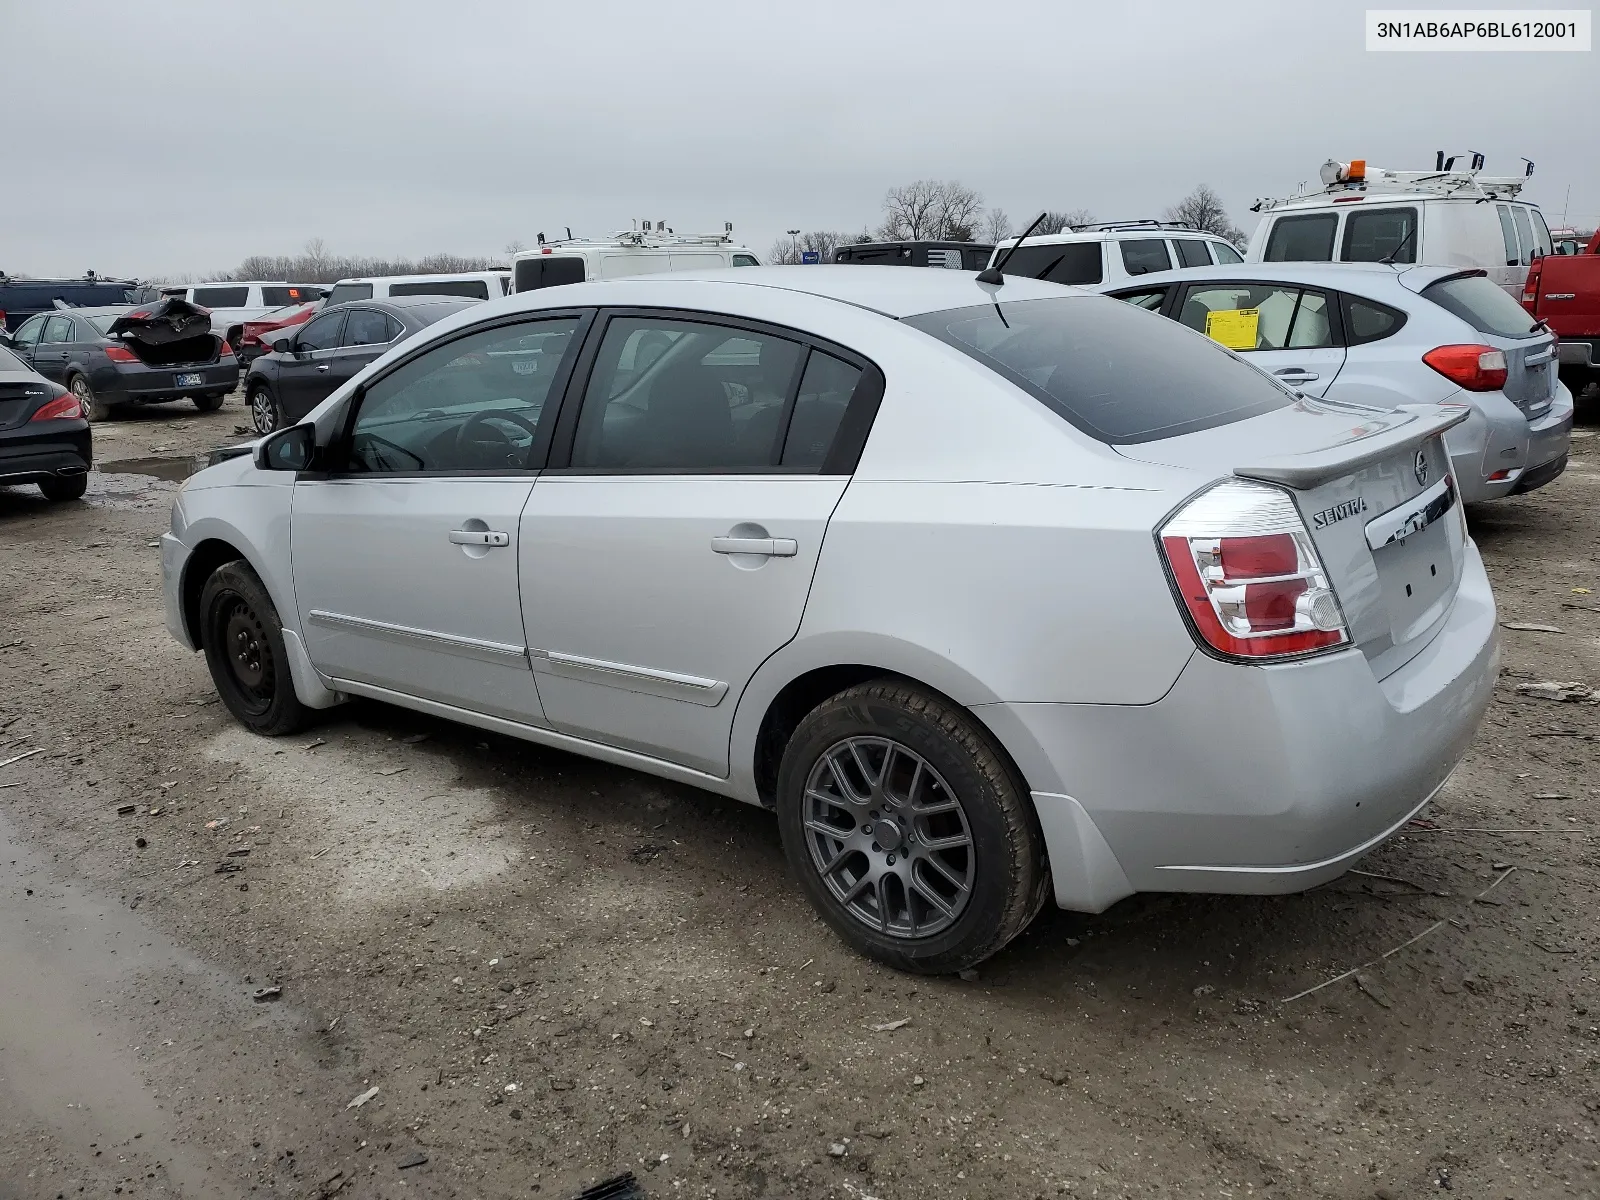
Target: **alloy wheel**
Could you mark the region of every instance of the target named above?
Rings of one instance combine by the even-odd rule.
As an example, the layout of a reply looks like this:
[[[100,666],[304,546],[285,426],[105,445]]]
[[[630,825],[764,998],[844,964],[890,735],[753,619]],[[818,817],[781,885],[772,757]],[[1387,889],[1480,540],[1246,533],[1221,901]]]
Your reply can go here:
[[[257,389],[251,396],[252,417],[256,429],[259,433],[266,434],[274,432],[277,423],[275,405],[269,393],[264,389]]]
[[[82,375],[73,376],[70,386],[71,392],[79,402],[85,419],[89,418],[93,411],[93,393],[86,379]]]
[[[975,877],[975,850],[969,821],[959,799],[929,762],[903,744],[883,737],[860,736],[843,739],[824,752],[812,767],[805,786],[803,827],[811,862],[836,900],[858,921],[881,934],[902,939],[925,938],[946,930],[960,918],[972,896]]]

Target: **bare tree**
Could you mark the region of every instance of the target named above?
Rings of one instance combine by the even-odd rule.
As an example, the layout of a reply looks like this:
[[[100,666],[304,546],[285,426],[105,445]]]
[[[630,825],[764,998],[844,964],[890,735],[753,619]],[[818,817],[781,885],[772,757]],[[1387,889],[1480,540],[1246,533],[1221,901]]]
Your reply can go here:
[[[328,283],[351,277],[478,271],[506,265],[488,257],[438,253],[415,260],[335,255],[331,253],[321,239],[312,239],[303,255],[257,255],[246,258],[236,270],[207,276],[212,279],[278,279],[300,283]]]
[[[887,241],[916,240],[972,240],[984,217],[982,194],[955,181],[918,180],[908,184],[889,189],[884,198],[885,216],[876,236]]]
[[[1093,213],[1089,209],[1080,208],[1066,211],[1046,210],[1044,219],[1034,231],[1034,235],[1068,232],[1077,227],[1093,223],[1095,219]]]
[[[504,248],[503,252],[508,259],[513,258],[516,254],[526,250],[528,245],[520,239],[512,239]]]
[[[983,241],[990,243],[998,243],[1011,235],[1014,231],[1011,220],[1002,208],[996,207],[990,209],[984,218],[981,229]]]
[[[801,255],[805,252],[816,252],[821,263],[832,263],[835,250],[839,247],[853,243],[857,239],[852,235],[838,231],[816,230],[799,234],[797,249],[795,237],[785,236],[775,241],[766,260],[771,265],[796,265],[803,261]]]
[[[1163,220],[1186,225],[1197,230],[1216,234],[1238,245],[1242,245],[1246,237],[1243,231],[1232,223],[1220,198],[1208,185],[1201,183],[1181,201],[1165,210]]]

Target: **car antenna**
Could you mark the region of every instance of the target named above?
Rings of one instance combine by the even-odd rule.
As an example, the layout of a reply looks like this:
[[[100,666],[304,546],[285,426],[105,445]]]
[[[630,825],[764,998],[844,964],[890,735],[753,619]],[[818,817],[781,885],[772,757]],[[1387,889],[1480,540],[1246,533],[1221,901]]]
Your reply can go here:
[[[1379,261],[1384,265],[1395,265],[1397,256],[1414,238],[1416,231],[1416,226],[1414,222],[1411,228],[1386,257]]]
[[[1003,269],[1025,238],[1033,233],[1036,228],[1046,220],[1049,211],[1042,211],[1023,234],[1018,237],[1013,245],[1007,248],[1006,252],[997,262],[977,275],[977,282],[994,285],[1003,285],[1005,281]]]

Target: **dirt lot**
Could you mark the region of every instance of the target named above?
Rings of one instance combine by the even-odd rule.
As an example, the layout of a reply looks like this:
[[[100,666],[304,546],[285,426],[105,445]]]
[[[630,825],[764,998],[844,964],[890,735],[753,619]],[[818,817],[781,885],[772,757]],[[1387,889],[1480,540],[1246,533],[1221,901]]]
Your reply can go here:
[[[1600,684],[1600,440],[1581,428],[1572,469],[1549,489],[1471,515],[1507,621],[1555,626],[1560,632],[1506,630],[1502,686],[1473,751],[1427,820],[1334,885],[1280,899],[1138,897],[1094,918],[1049,911],[974,980],[906,978],[854,958],[812,915],[788,877],[770,816],[675,785],[372,703],[344,707],[303,736],[271,742],[244,733],[217,702],[202,660],[173,645],[162,626],[155,546],[188,454],[227,442],[245,418],[237,396],[217,414],[153,410],[96,428],[101,469],[85,502],[49,507],[33,489],[0,489],[0,763],[0,797],[0,1196],[563,1196],[630,1168],[652,1197],[1371,1197],[1600,1195],[1600,987],[1595,983],[1599,708],[1519,696],[1516,683],[1550,678]],[[1314,994],[1286,999],[1408,942],[1413,944]]]

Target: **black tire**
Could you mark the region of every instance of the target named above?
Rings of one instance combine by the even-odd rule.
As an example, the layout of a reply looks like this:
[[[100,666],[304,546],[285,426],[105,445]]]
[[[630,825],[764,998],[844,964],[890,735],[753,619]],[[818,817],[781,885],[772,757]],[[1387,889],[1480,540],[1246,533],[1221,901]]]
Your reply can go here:
[[[99,422],[108,419],[111,414],[111,408],[106,402],[97,397],[86,376],[76,373],[68,377],[67,384],[70,391],[78,398],[84,409],[86,419],[92,422]]]
[[[259,576],[241,559],[220,565],[204,583],[200,599],[201,642],[213,680],[225,705],[242,724],[265,737],[294,733],[308,722],[310,714],[294,692],[278,614]]]
[[[86,492],[88,475],[84,474],[41,480],[38,484],[41,492],[47,500],[55,502],[69,501],[82,498]]]
[[[215,392],[189,397],[200,412],[211,412],[216,411],[222,407],[226,398],[227,392]]]
[[[785,750],[778,777],[777,809],[786,857],[814,906],[845,941],[862,953],[898,969],[929,974],[950,973],[971,967],[999,951],[1028,925],[1046,899],[1049,877],[1038,822],[1027,789],[989,735],[963,709],[914,685],[886,679],[858,685],[823,702],[800,722]],[[828,844],[818,857],[845,851],[807,823],[808,783],[827,755],[847,745],[871,744],[880,738],[921,758],[940,790],[959,803],[959,817],[947,814],[938,820],[959,820],[971,848],[953,852],[969,858],[969,884],[956,916],[930,936],[917,936],[912,894],[903,882],[872,886],[877,912],[911,914],[895,934],[870,925],[830,885],[812,849]],[[915,818],[901,795],[876,820],[881,831],[887,816],[899,824],[890,831],[902,847],[901,872],[919,870],[915,855],[928,856],[928,840],[946,836],[930,825],[935,818]],[[870,815],[838,806],[830,810],[847,823]],[[877,835],[868,823],[861,821],[850,836]],[[849,865],[829,876],[851,882]],[[863,865],[871,862],[865,850],[857,850]],[[890,773],[887,756],[879,778]],[[874,861],[895,863],[894,855]],[[923,912],[940,919],[926,904]]]
[[[264,384],[258,383],[252,385],[247,396],[247,405],[251,411],[253,425],[257,432],[263,435],[271,433],[283,427],[285,423],[283,412],[271,390]]]

